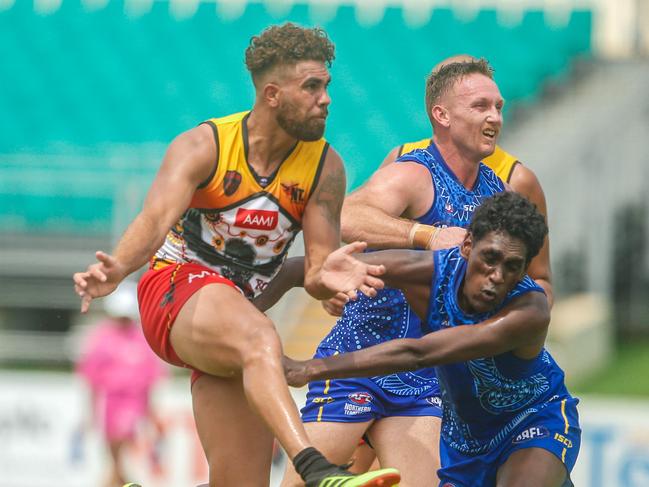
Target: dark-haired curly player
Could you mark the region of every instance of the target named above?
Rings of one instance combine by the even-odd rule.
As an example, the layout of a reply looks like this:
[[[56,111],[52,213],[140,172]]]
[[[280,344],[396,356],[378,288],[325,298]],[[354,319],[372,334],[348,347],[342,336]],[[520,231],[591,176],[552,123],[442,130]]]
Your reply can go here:
[[[150,260],[150,267],[139,283],[138,295],[145,336],[155,352],[169,363],[193,369],[192,392],[195,420],[210,467],[210,486],[268,486],[273,436],[277,437],[307,486],[391,486],[400,479],[394,468],[357,476],[328,462],[309,440],[287,387],[281,365],[282,347],[273,323],[250,302],[268,286],[279,270],[288,249],[300,230],[305,233],[305,289],[316,298],[327,298],[341,291],[355,297],[356,290],[372,295],[382,286],[381,267],[360,262],[349,255],[364,246],[360,243],[337,250],[340,242],[339,217],[345,190],[345,173],[340,157],[323,138],[330,100],[327,90],[330,79],[328,67],[334,58],[334,47],[322,29],[305,29],[289,23],[269,28],[253,38],[245,54],[257,95],[252,110],[208,121],[178,136],[171,144],[139,215],[129,226],[112,255],[97,252],[98,262],[74,276],[75,288],[82,299],[82,311],[86,311],[92,299],[112,292],[120,281]]]
[[[548,303],[543,289],[525,274],[530,262],[542,247],[547,230],[544,218],[528,200],[516,193],[506,192],[487,198],[475,212],[466,237],[460,246],[438,251],[388,250],[365,254],[359,257],[369,263],[380,262],[387,268],[383,278],[388,286],[401,289],[426,328],[423,338],[395,339],[357,351],[301,362],[287,360],[287,375],[290,385],[299,386],[311,381],[386,374],[435,366],[442,394],[441,468],[438,472],[441,487],[509,487],[525,485],[531,487],[559,487],[572,485],[569,474],[578,456],[581,433],[576,406],[578,401],[569,394],[564,383],[564,374],[544,347],[550,316]]]

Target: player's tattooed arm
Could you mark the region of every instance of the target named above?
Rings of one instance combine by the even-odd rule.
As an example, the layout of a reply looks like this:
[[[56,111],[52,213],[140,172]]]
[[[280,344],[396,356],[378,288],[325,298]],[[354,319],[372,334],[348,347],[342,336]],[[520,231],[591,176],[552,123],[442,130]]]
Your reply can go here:
[[[327,299],[339,292],[343,292],[353,299],[357,289],[371,295],[384,284],[376,276],[382,274],[382,266],[364,264],[350,255],[364,250],[364,244],[352,244],[331,258],[332,252],[340,247],[340,213],[346,185],[343,162],[333,148],[329,148],[324,160],[319,180],[308,201],[303,216],[303,226],[305,249],[305,273],[304,288],[316,299]]]
[[[327,256],[340,245],[340,211],[346,187],[344,167],[340,157],[333,148],[328,147],[319,178],[316,182],[305,208],[303,216],[303,226],[305,250],[305,278],[304,287],[311,295],[319,299],[326,299],[332,295],[320,281],[320,270]]]
[[[329,170],[325,170],[317,187],[314,196],[316,205],[322,215],[330,224],[334,228],[340,227],[340,216],[346,188],[346,178],[344,168],[340,160],[340,164],[336,163],[330,164]]]

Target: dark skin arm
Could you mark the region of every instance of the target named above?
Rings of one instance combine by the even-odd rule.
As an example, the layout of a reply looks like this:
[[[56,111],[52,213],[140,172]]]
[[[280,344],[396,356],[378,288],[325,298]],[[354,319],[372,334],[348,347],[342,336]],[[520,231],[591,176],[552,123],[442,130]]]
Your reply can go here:
[[[329,288],[333,288],[348,278],[349,272],[349,263],[373,269],[379,274],[384,273],[384,267],[375,259],[368,259],[362,254],[354,253],[365,249],[365,244],[356,242],[339,248],[328,255],[322,267],[322,273],[323,281]],[[270,282],[262,294],[251,301],[259,310],[264,311],[271,307],[290,289],[294,287],[303,287],[305,282],[305,263],[306,257],[302,256],[287,259],[278,273]],[[376,290],[365,287],[360,290],[369,289],[373,295]]]
[[[267,310],[277,303],[282,296],[290,289],[297,287],[303,287],[304,277],[304,257],[287,258],[282,267],[276,276],[271,281],[262,294],[252,300],[253,305],[262,312]]]
[[[431,333],[419,339],[396,339],[355,352],[301,362],[286,360],[285,365],[289,385],[300,386],[312,380],[381,375],[497,355],[511,350],[520,357],[530,359],[537,355],[543,346],[550,316],[546,298],[542,293],[530,292],[516,299],[497,315],[481,323],[467,326],[458,326]],[[366,254],[360,257],[367,260],[380,259],[387,269],[383,277],[387,285],[401,288],[413,309],[419,316],[425,318],[427,311],[433,268],[432,252],[427,259],[422,252],[403,250],[393,250]]]

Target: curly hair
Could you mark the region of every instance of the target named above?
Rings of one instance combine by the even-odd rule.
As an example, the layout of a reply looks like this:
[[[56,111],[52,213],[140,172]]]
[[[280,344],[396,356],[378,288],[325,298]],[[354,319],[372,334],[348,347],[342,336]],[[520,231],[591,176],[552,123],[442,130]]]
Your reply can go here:
[[[548,229],[544,216],[537,210],[536,206],[524,197],[514,192],[506,191],[485,199],[475,212],[467,231],[472,235],[474,243],[478,241],[491,232],[501,232],[521,240],[527,249],[527,263],[537,255],[543,245]]]
[[[330,66],[335,57],[334,46],[323,29],[319,28],[304,28],[288,22],[282,25],[277,25],[266,28],[260,35],[251,37],[250,43],[245,52],[245,63],[254,81],[275,66],[282,64],[295,64],[300,61],[307,60],[321,61]]]
[[[427,113],[432,124],[432,108],[438,102],[440,98],[450,90],[456,82],[468,75],[476,73],[481,74],[493,79],[493,70],[486,59],[478,59],[449,63],[444,65],[438,69],[434,69],[429,75],[426,80],[425,101]]]

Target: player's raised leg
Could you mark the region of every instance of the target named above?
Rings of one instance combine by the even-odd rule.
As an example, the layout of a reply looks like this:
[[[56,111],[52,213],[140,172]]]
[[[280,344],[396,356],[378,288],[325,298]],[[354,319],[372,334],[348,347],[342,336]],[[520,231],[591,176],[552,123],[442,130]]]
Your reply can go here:
[[[223,378],[233,378],[242,382],[241,389],[248,404],[269,426],[291,458],[310,445],[285,380],[281,362],[282,350],[279,338],[272,322],[260,312],[234,288],[223,284],[208,284],[191,296],[178,315],[170,334],[171,342],[177,355],[186,363],[206,373]],[[208,388],[212,383],[203,385]]]
[[[281,344],[273,323],[231,286],[213,283],[205,285],[187,300],[177,317],[171,332],[170,339],[176,353],[184,362],[208,374],[241,382],[242,399],[246,400],[240,407],[252,409],[259,416],[282,445],[309,487],[320,487],[325,478],[341,478],[336,485],[351,487],[393,485],[400,479],[396,469],[353,478],[346,471],[331,464],[311,445],[284,377]],[[238,485],[222,481],[225,471],[218,470],[218,465],[228,464],[228,478],[249,478],[250,472],[263,469],[256,465],[252,471],[250,461],[244,462],[229,449],[223,447],[218,436],[207,438],[205,434],[201,436],[210,464],[210,485]],[[194,393],[194,404],[200,399],[212,400],[218,392],[198,389]],[[209,409],[201,404],[195,408],[198,427],[203,425]],[[217,382],[203,381],[195,385],[207,389],[218,386]],[[261,455],[253,460],[260,465],[269,458]],[[253,481],[241,485],[261,485]],[[268,444],[268,455],[273,451]],[[232,409],[240,406],[230,403]],[[264,472],[264,482],[269,481]]]
[[[251,409],[246,400],[241,380],[237,377],[232,379],[203,375],[197,379],[192,388],[194,412],[198,432],[210,466],[210,485],[267,487],[269,482],[273,436],[269,429],[259,416]]]

